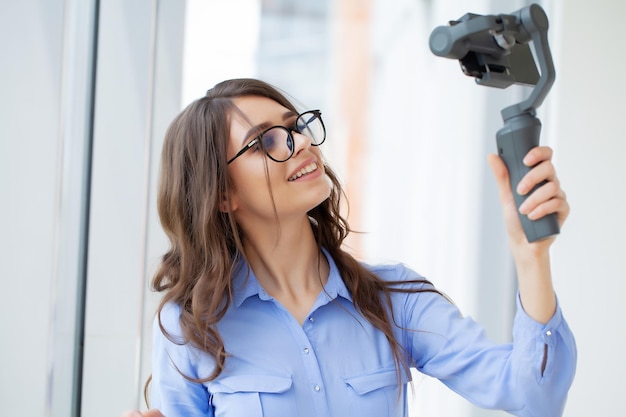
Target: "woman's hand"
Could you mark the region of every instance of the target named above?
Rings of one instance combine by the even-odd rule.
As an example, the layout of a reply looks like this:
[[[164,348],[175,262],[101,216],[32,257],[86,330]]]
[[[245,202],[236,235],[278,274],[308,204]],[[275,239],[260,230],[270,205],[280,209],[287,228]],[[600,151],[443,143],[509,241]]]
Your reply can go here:
[[[552,160],[553,150],[548,147],[535,147],[524,157],[524,164],[533,167],[516,186],[515,192],[525,196],[539,183],[546,181],[543,185],[536,189],[525,201],[519,209],[519,213],[527,215],[530,220],[535,220],[552,213],[556,213],[559,225],[562,226],[569,214],[570,209],[564,192],[561,188]],[[550,245],[556,240],[554,236],[529,244],[526,238],[518,217],[518,210],[516,206],[510,184],[508,171],[501,158],[492,153],[488,160],[496,179],[505,221],[513,256],[520,259],[546,254]]]
[[[496,178],[510,245],[516,268],[519,286],[520,300],[525,311],[530,317],[539,322],[546,323],[550,320],[556,309],[556,300],[552,283],[550,267],[549,247],[555,241],[555,235],[529,244],[518,216],[518,209],[515,203],[507,169],[501,158],[496,155],[489,155],[489,162]],[[535,220],[552,213],[556,213],[559,225],[562,226],[569,214],[570,209],[552,163],[552,149],[548,147],[534,147],[525,157],[523,161],[526,165],[533,167],[516,186],[516,192],[524,196],[538,184],[545,182],[528,197],[519,209],[519,213],[527,215],[529,219]]]
[[[125,412],[122,416],[123,417],[164,417],[163,415],[160,411],[156,409],[146,411],[142,412],[136,411],[138,410]]]

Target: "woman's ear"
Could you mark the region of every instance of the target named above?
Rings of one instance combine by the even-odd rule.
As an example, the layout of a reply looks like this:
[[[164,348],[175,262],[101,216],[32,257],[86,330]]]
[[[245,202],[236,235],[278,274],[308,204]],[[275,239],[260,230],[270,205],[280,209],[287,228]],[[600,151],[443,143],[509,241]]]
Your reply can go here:
[[[224,213],[237,211],[238,205],[235,200],[230,198],[228,195],[224,195],[219,205],[219,210]]]

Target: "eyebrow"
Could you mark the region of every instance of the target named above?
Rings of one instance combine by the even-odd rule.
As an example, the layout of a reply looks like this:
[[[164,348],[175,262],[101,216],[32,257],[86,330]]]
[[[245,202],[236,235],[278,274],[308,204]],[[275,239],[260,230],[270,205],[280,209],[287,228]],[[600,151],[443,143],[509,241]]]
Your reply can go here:
[[[266,122],[255,126],[248,130],[242,142],[242,146],[251,139],[259,135],[263,131],[273,126]],[[299,115],[295,112],[290,110],[284,113],[283,113],[282,117],[283,121],[288,119]]]

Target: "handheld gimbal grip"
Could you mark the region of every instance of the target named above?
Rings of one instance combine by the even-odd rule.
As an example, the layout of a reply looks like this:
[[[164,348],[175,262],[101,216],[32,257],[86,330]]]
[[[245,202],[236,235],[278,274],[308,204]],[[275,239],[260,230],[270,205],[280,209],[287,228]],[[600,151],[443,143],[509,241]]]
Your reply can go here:
[[[526,154],[533,148],[539,145],[539,140],[541,128],[541,121],[531,114],[525,113],[507,120],[503,128],[498,131],[496,136],[498,152],[508,169],[515,202],[518,209],[528,196],[532,194],[537,188],[543,184],[539,184],[523,197],[516,192],[516,187],[527,172],[531,169],[522,162]],[[559,233],[558,219],[554,213],[537,220],[530,220],[526,215],[518,214],[528,241],[533,242]]]

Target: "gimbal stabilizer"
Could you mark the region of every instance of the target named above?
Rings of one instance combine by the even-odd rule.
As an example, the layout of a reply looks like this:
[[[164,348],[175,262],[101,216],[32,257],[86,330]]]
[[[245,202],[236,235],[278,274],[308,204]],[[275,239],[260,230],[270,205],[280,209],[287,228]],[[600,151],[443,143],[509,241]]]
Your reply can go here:
[[[523,164],[522,160],[529,150],[539,145],[541,122],[535,117],[536,108],[540,106],[554,82],[555,72],[547,38],[548,20],[544,11],[539,5],[533,4],[508,15],[479,15],[468,13],[456,21],[451,21],[449,26],[441,26],[434,29],[430,36],[429,42],[431,51],[438,56],[459,60],[463,71],[466,75],[475,77],[477,84],[500,88],[505,88],[513,84],[519,84],[535,86],[528,98],[521,102],[504,108],[501,112],[505,126],[499,130],[496,136],[499,155],[504,161],[508,169],[516,204],[518,208],[533,191],[522,197],[515,191],[518,183],[530,169]],[[558,222],[555,213],[534,221],[520,214],[520,219],[528,241],[532,242],[559,233]],[[541,72],[539,76],[529,44],[532,40]]]

